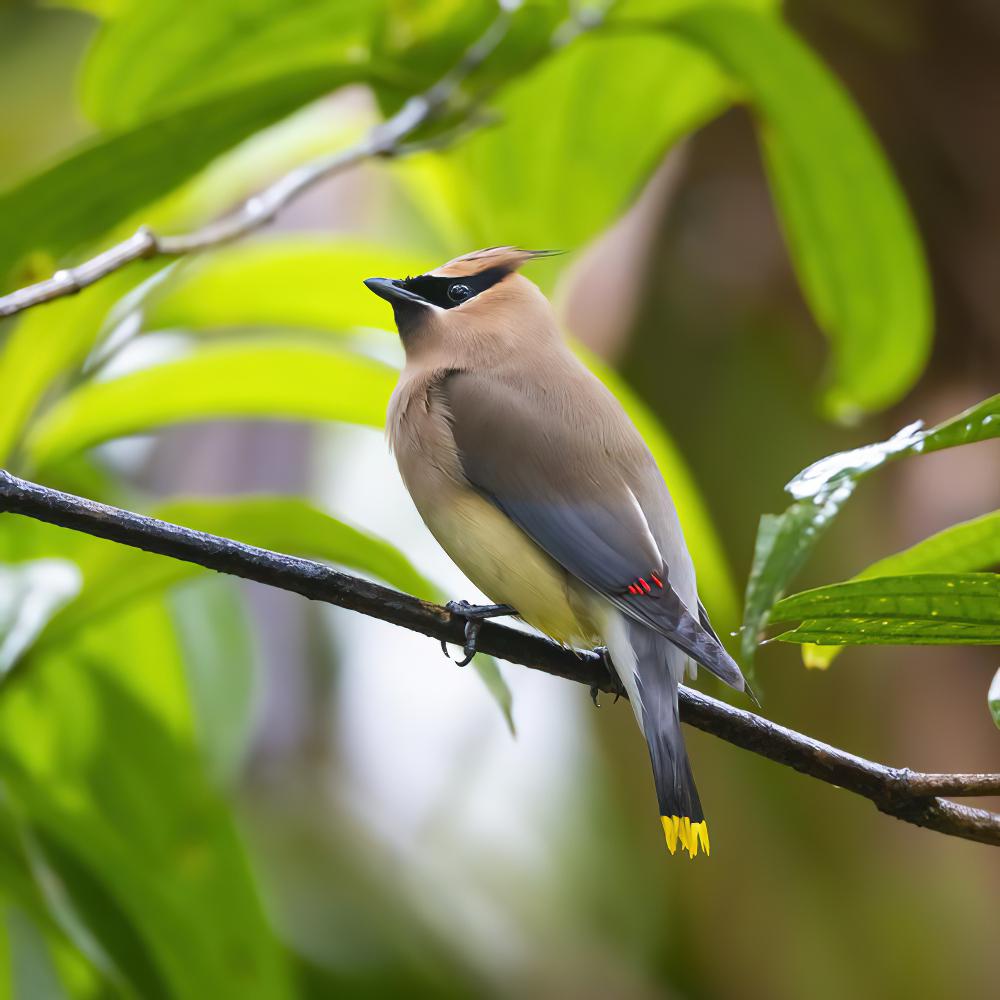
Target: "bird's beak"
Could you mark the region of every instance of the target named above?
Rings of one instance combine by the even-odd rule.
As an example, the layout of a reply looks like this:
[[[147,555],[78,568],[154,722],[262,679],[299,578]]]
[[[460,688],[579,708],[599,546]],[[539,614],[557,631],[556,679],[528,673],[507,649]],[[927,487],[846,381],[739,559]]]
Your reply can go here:
[[[364,280],[364,283],[369,290],[394,305],[398,304],[409,303],[426,305],[425,300],[413,292],[405,288],[403,282],[397,279],[393,279],[373,277]]]

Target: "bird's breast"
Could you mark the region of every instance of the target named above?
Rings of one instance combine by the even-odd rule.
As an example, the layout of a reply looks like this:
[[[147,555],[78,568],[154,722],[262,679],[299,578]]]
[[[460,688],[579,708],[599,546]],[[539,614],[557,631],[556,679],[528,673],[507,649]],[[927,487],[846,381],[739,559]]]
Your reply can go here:
[[[599,642],[604,613],[601,600],[572,578],[503,513],[469,485],[462,470],[447,414],[427,400],[399,400],[390,410],[390,437],[402,479],[421,517],[439,544],[472,582],[494,602],[514,606],[522,619],[557,641],[582,648]]]

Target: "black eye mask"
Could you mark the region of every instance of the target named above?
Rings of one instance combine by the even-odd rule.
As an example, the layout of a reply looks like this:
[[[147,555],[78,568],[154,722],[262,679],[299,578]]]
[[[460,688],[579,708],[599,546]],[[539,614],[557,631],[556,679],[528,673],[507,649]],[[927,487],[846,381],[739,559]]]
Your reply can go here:
[[[445,277],[430,275],[423,275],[405,279],[402,284],[409,291],[419,296],[427,302],[445,309],[450,309],[469,300],[500,281],[511,272],[505,268],[492,268],[471,276],[463,277]]]

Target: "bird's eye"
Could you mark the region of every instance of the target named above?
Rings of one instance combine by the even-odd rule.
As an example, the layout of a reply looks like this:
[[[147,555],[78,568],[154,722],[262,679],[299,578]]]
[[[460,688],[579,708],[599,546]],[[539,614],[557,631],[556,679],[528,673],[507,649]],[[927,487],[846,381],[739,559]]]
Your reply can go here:
[[[454,302],[460,303],[468,299],[472,293],[468,285],[460,283],[454,283],[448,286],[447,294],[449,299]]]

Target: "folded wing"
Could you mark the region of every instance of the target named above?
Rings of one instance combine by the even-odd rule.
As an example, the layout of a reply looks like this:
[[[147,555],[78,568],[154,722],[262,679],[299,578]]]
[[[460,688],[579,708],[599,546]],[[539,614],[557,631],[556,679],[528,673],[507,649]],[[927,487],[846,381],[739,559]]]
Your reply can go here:
[[[539,386],[527,389],[465,371],[453,371],[442,378],[437,390],[450,415],[461,466],[470,484],[515,523],[561,566],[633,619],[659,633],[731,686],[742,690],[744,681],[738,666],[720,644],[699,607],[692,613],[671,586],[669,572],[622,466],[622,442],[614,440],[599,420],[585,427],[573,422],[585,408],[562,406]]]

